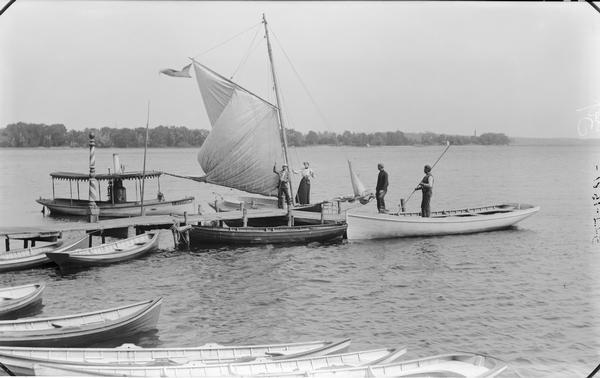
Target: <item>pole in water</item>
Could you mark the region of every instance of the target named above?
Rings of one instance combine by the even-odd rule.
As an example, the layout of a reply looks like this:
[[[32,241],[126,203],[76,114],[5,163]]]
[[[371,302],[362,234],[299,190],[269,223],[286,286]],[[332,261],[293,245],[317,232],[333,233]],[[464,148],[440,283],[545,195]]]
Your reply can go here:
[[[142,177],[141,194],[140,199],[141,197],[141,216],[145,216],[144,199],[144,189],[145,183],[146,161],[147,152],[148,138],[149,118],[150,112],[150,101],[148,101],[147,119],[145,139],[144,155],[143,164]]]

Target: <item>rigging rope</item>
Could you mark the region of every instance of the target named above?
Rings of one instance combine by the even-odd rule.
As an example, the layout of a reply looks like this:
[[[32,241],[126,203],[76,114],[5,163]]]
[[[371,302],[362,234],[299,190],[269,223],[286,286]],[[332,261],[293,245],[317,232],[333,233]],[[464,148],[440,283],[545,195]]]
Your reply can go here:
[[[242,66],[245,64],[249,57],[251,53],[255,51],[258,47],[260,43],[255,46],[253,46],[255,42],[257,35],[260,30],[258,27],[254,36],[247,50],[245,55],[242,59],[242,60],[238,66],[234,71],[229,80],[233,80],[234,77]]]
[[[217,48],[222,46],[227,43],[239,36],[257,27],[263,23],[261,22],[258,23],[231,37],[223,42],[212,47],[194,56],[194,58],[197,58]]]
[[[296,69],[291,60],[283,48],[283,47],[274,31],[273,31],[271,27],[271,31],[279,47],[282,51],[288,62],[292,68],[293,71],[296,76],[313,104],[318,114],[321,118],[325,125],[330,129],[332,129],[331,124],[327,120],[324,114],[321,110],[316,102]]]

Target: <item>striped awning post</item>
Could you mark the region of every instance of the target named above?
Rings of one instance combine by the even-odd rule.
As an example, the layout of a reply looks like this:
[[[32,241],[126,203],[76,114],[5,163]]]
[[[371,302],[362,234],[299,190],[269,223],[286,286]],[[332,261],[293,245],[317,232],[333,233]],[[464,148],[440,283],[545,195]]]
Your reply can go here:
[[[99,218],[99,209],[96,204],[99,198],[98,191],[98,182],[95,177],[95,137],[93,133],[89,133],[89,146],[90,150],[89,159],[89,167],[90,171],[89,176],[89,195],[88,222],[98,222]]]

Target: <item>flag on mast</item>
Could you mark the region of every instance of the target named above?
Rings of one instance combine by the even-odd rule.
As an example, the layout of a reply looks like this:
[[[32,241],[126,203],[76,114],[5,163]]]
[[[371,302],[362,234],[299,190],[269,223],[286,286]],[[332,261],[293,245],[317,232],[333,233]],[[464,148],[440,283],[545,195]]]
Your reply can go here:
[[[188,64],[180,70],[176,70],[168,68],[166,69],[160,70],[159,73],[165,74],[165,75],[173,77],[182,77],[191,78],[191,76],[189,73],[192,64]]]

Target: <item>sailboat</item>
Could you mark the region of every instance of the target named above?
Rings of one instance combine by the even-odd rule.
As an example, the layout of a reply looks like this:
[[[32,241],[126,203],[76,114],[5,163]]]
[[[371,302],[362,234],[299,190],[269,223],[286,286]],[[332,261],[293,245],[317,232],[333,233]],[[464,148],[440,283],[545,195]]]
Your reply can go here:
[[[273,197],[277,195],[279,180],[274,172],[273,162],[289,165],[286,135],[277,80],[273,64],[273,58],[266,18],[263,13],[263,21],[272,77],[276,100],[275,105],[192,58],[192,64],[195,76],[212,129],[198,153],[198,162],[206,175],[196,180],[267,197],[245,197],[235,202],[215,201],[214,206],[217,211],[239,209],[242,203],[248,208],[268,207],[277,208],[277,201]],[[218,232],[218,241],[225,243],[246,243],[248,232],[252,233],[252,241],[260,240],[261,243],[284,241],[293,236],[294,241],[311,240],[318,234],[320,241],[342,236],[345,232],[345,221],[339,222],[338,227],[326,227],[322,224],[303,226],[289,225],[292,219],[268,219],[267,227],[251,229],[247,227],[218,228],[198,225],[189,230],[191,240],[206,239],[206,233]],[[295,209],[310,210],[310,207],[293,206]],[[283,224],[287,225],[285,231],[276,228]]]

